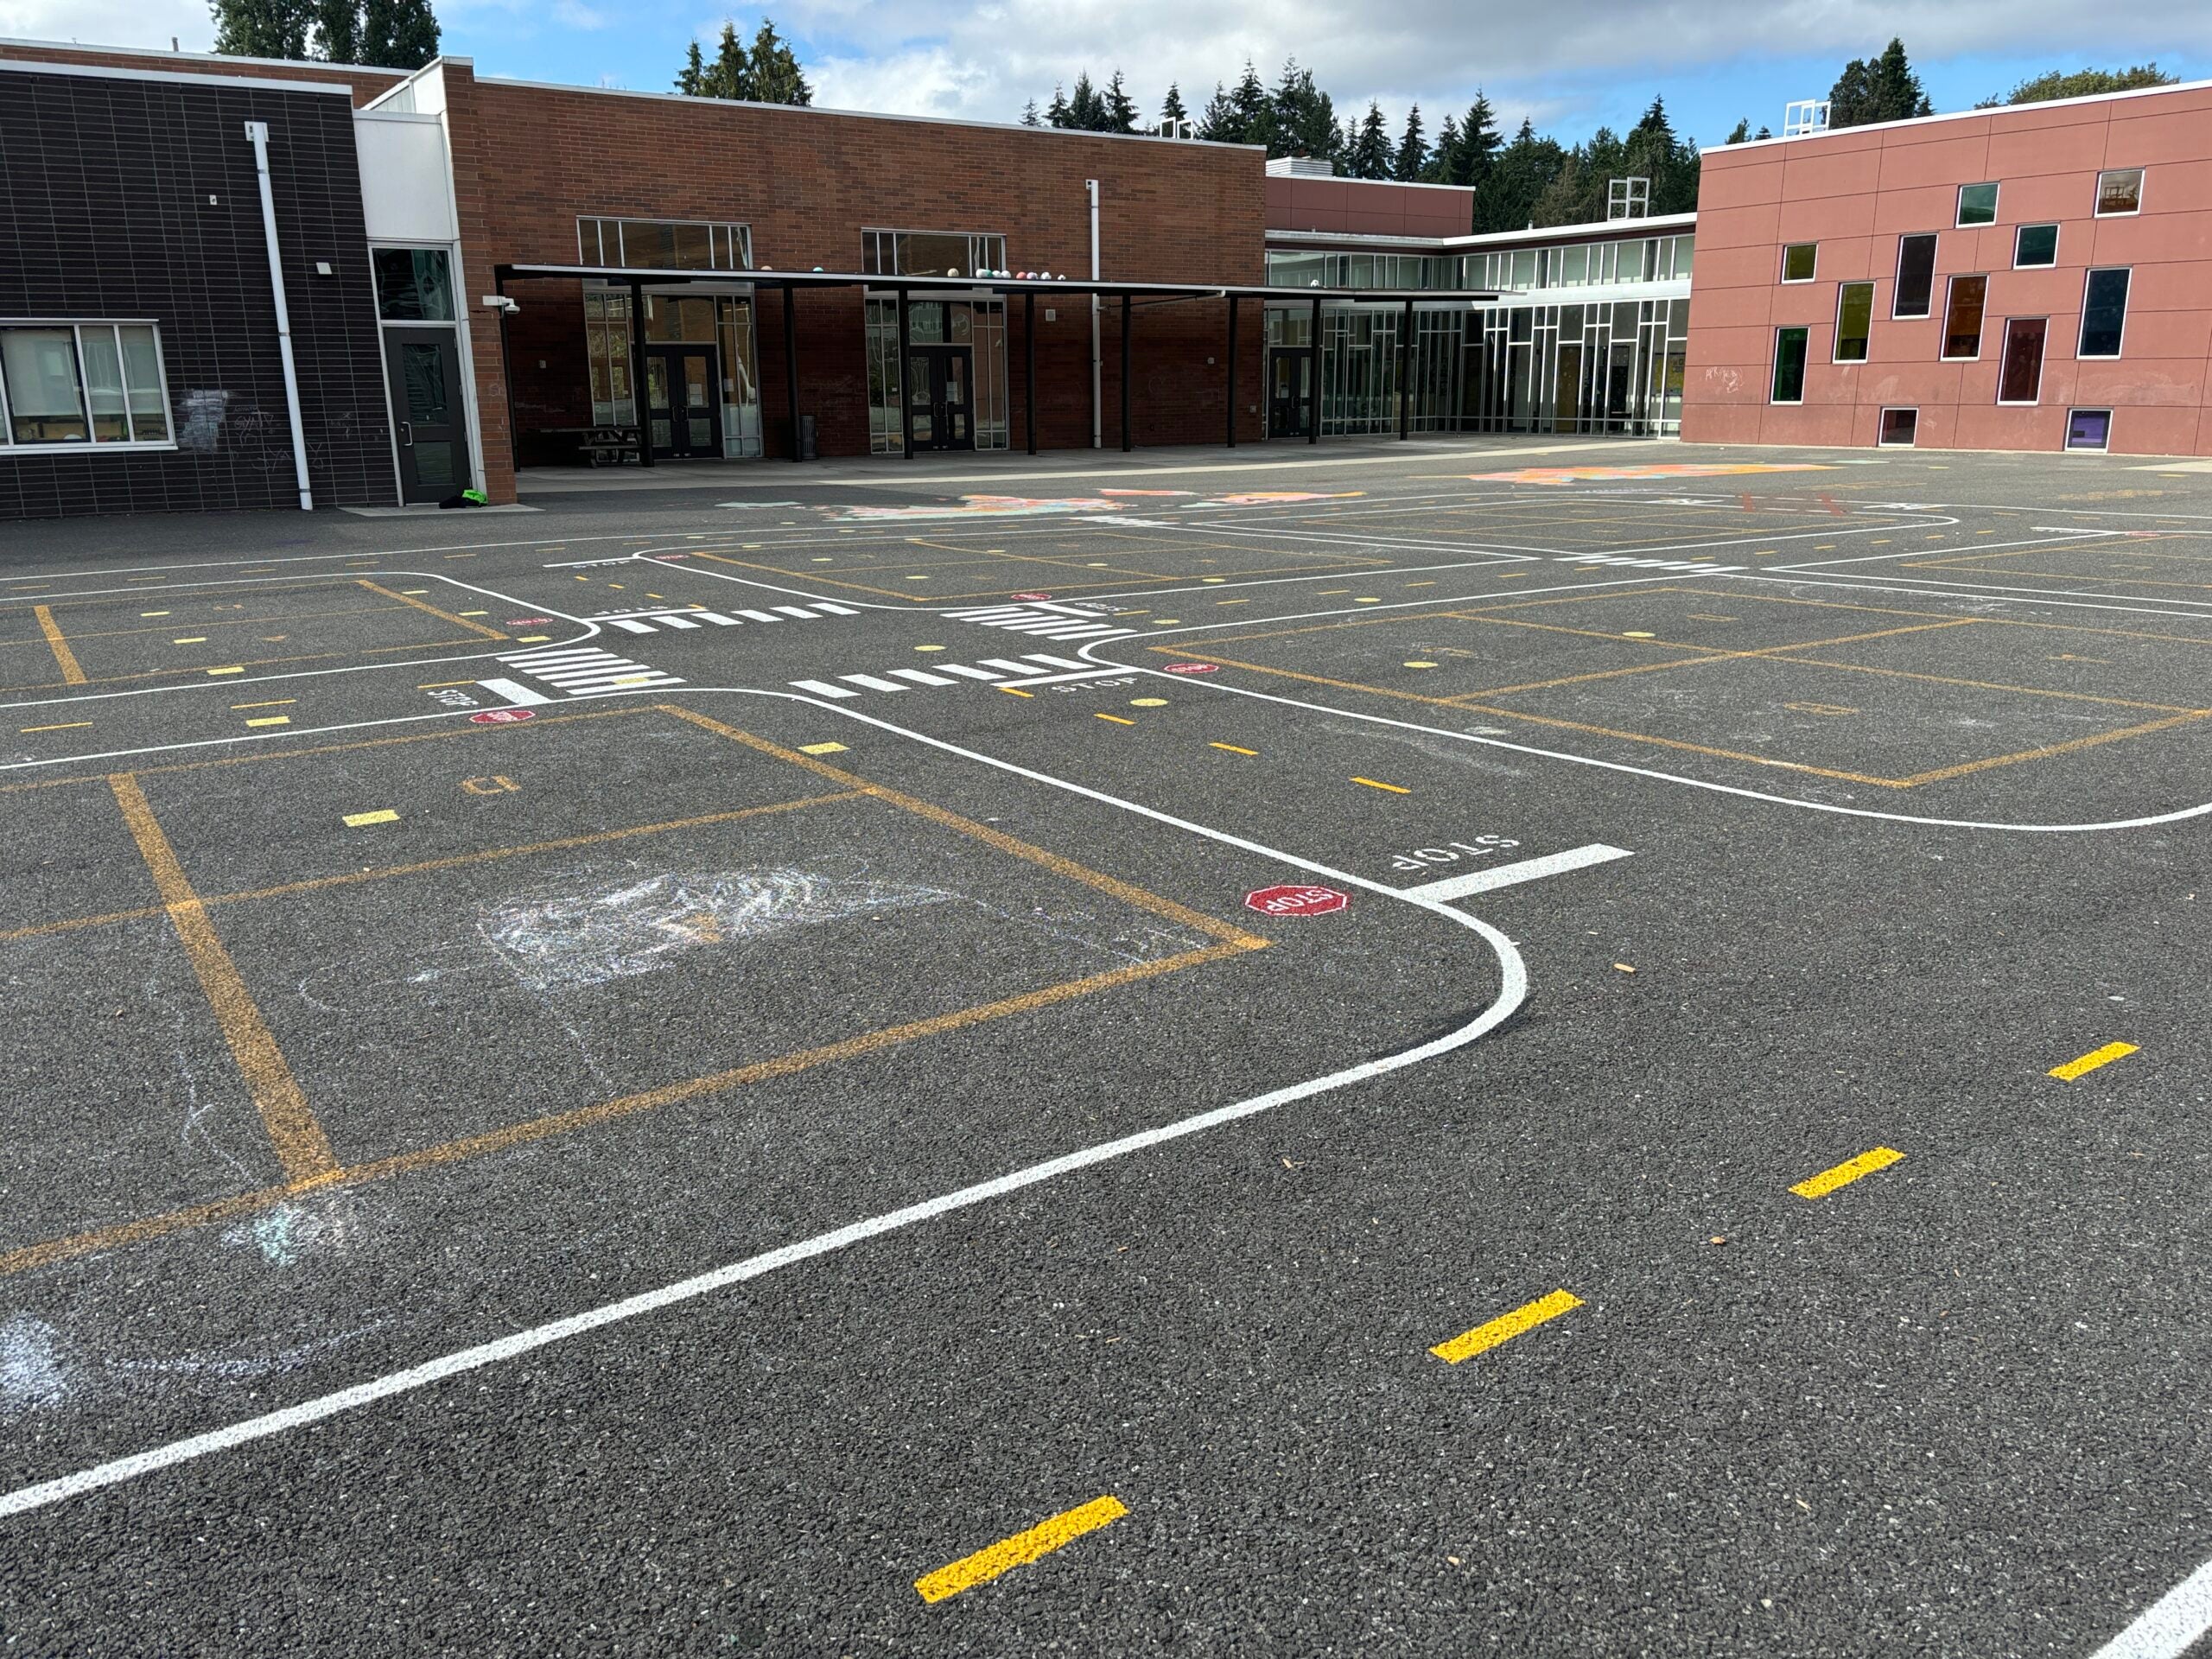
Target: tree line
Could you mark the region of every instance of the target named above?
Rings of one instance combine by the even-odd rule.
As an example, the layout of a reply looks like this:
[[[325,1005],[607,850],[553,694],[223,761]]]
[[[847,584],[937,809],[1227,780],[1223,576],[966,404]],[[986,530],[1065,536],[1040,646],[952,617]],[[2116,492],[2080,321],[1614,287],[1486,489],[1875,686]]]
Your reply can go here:
[[[428,0],[212,0],[210,10],[217,28],[213,50],[220,54],[295,60],[313,60],[411,70],[423,67],[438,55],[442,31]]]
[[[741,42],[734,22],[725,19],[713,59],[707,59],[697,39],[690,41],[686,62],[675,79],[675,90],[688,96],[810,106],[813,92],[791,48],[780,38],[772,20],[764,18],[749,47]]]

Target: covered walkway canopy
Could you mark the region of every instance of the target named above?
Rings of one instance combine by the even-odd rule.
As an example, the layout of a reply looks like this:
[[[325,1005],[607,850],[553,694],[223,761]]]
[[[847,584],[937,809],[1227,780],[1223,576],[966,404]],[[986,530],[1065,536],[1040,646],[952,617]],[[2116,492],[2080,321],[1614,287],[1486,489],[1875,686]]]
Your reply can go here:
[[[1037,454],[1035,306],[1038,295],[1120,299],[1119,425],[1122,450],[1134,449],[1130,397],[1134,306],[1139,298],[1160,303],[1219,299],[1229,303],[1227,372],[1227,445],[1236,447],[1238,310],[1243,301],[1309,303],[1313,318],[1313,340],[1318,349],[1323,302],[1400,305],[1407,319],[1398,334],[1398,436],[1409,436],[1409,387],[1407,370],[1413,310],[1420,306],[1485,305],[1502,297],[1498,289],[1365,289],[1338,288],[1111,282],[1078,278],[898,275],[848,272],[633,268],[618,265],[499,264],[493,267],[495,290],[504,299],[509,281],[575,280],[626,285],[631,292],[632,350],[639,362],[645,353],[643,296],[646,286],[741,283],[781,292],[787,397],[791,417],[791,460],[802,460],[795,302],[800,289],[857,288],[896,295],[901,365],[908,355],[908,305],[912,295],[1023,299],[1025,324],[1025,411],[1027,454]],[[1308,383],[1307,442],[1319,441],[1320,378],[1316,372]],[[646,467],[653,464],[646,421],[639,420],[639,461]],[[906,428],[905,454],[913,455],[911,425]]]

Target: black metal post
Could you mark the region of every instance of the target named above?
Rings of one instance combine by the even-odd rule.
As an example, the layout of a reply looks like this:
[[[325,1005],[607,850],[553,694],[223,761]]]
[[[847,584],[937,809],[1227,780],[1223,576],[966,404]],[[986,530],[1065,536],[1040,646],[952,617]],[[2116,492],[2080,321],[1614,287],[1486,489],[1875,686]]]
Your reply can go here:
[[[1036,295],[1033,290],[1025,295],[1025,412],[1027,454],[1037,455],[1036,356]]]
[[[647,407],[644,287],[642,282],[633,281],[630,283],[631,306],[631,352],[630,375],[633,408],[638,430],[639,459],[642,467],[650,468],[654,464]]]
[[[1129,453],[1134,448],[1131,424],[1132,296],[1125,293],[1122,296],[1121,324],[1120,399],[1121,447],[1124,453]]]
[[[1318,445],[1320,424],[1322,359],[1322,300],[1317,296],[1312,301],[1309,350],[1310,381],[1308,393],[1309,444]]]
[[[508,422],[511,469],[518,473],[520,469],[519,441],[516,420],[509,327],[509,312],[504,305],[500,308],[499,320],[501,365]],[[505,300],[505,276],[495,270],[495,292]]]
[[[1233,295],[1229,296],[1227,380],[1228,406],[1226,442],[1228,448],[1236,448],[1237,433],[1238,298]]]
[[[910,392],[905,383],[911,368],[909,308],[910,290],[900,287],[895,292],[899,362],[897,367],[897,396],[902,435],[902,455],[906,461],[913,458],[914,449],[912,429]]]
[[[1409,297],[1404,303],[1398,346],[1398,388],[1399,391],[1398,435],[1401,441],[1406,441],[1409,435],[1409,374],[1411,361],[1411,340],[1414,321],[1414,302]]]
[[[783,293],[783,326],[786,376],[787,404],[792,429],[791,458],[796,462],[801,461],[804,455],[799,403],[799,373],[797,358],[798,341],[795,306],[797,288],[785,284]]]

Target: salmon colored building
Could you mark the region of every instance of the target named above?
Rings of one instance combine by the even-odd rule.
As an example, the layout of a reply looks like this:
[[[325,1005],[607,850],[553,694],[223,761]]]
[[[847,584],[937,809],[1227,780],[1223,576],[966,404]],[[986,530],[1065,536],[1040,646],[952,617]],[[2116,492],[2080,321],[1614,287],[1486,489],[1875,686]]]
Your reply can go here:
[[[1813,133],[1706,151],[1681,435],[1697,442],[2212,454],[2212,82]]]

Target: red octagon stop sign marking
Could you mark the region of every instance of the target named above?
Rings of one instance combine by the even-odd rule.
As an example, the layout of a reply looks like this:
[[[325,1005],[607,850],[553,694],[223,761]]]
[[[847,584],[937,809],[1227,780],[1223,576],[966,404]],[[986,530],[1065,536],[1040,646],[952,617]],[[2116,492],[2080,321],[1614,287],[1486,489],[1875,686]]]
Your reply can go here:
[[[527,721],[533,717],[533,710],[510,708],[486,710],[468,716],[469,723],[487,724],[512,723]]]
[[[1031,591],[1013,594],[1009,596],[1014,600],[1026,601],[1039,601],[1050,600],[1050,593]]]
[[[1185,662],[1163,665],[1163,671],[1181,675],[1195,675],[1212,673],[1217,671],[1217,665],[1211,663],[1197,663]]]
[[[1248,893],[1245,901],[1248,908],[1271,916],[1304,917],[1327,914],[1346,908],[1350,900],[1345,893],[1328,887],[1315,886],[1277,885]]]

